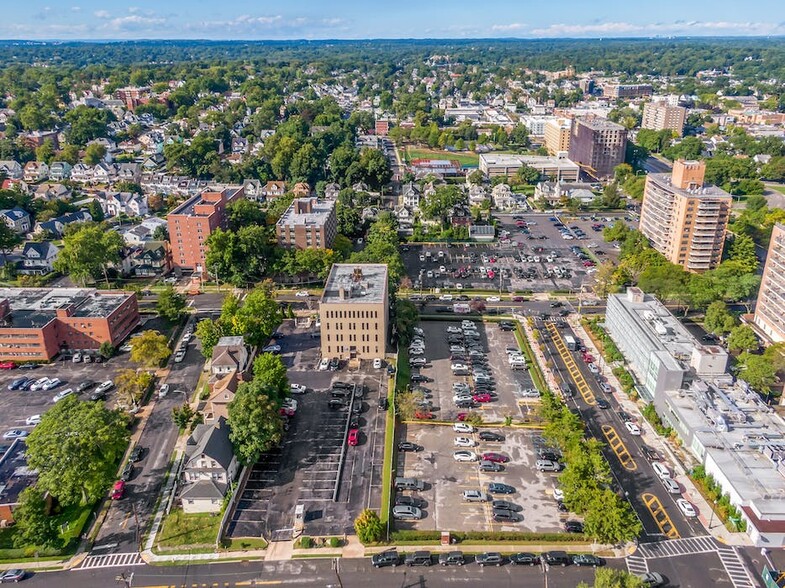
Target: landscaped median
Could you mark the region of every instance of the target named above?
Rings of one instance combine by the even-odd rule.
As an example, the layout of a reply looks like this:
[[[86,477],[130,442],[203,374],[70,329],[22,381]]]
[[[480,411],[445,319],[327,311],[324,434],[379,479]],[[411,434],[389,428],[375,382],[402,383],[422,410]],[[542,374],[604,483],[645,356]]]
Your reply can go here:
[[[516,339],[519,345],[531,366],[529,370],[534,384],[541,394],[549,391],[545,378],[540,366],[537,361],[535,355],[522,326],[518,323],[516,327],[515,334]]]
[[[402,380],[404,390],[409,380],[408,354],[405,349],[399,351],[396,373],[388,379],[387,395],[388,407],[385,422],[385,440],[383,460],[382,487],[381,505],[379,518],[384,528],[388,528],[392,498],[392,482],[395,471],[394,457],[396,416],[395,411],[395,395],[397,387]]]

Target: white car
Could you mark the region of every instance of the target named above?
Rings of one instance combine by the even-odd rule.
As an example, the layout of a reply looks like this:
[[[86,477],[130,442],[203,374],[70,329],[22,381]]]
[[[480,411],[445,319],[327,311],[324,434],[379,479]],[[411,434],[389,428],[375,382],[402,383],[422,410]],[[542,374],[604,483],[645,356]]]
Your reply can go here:
[[[474,447],[476,444],[474,440],[468,437],[456,437],[454,440],[454,445],[458,447]]]
[[[53,378],[44,383],[41,389],[45,391],[48,391],[58,386],[64,382],[58,378]]]
[[[306,298],[310,296],[309,292],[306,290],[301,290],[296,293],[295,296],[299,298]]]
[[[469,369],[467,365],[462,363],[452,363],[451,366],[451,370],[454,371],[468,370]]]
[[[639,436],[641,435],[641,431],[637,424],[634,423],[630,421],[626,421],[625,426],[631,435]]]
[[[682,498],[676,500],[676,504],[685,517],[696,517],[697,514],[693,505],[687,500]]]
[[[497,303],[501,301],[500,297],[496,296],[490,296],[486,298],[486,301],[489,302]]]
[[[425,350],[421,347],[412,347],[410,348],[409,349],[409,354],[415,356],[424,355]]]
[[[462,462],[475,462],[478,458],[477,454],[471,451],[462,450],[454,452],[453,456],[455,461]]]
[[[414,334],[420,336],[424,336],[424,331],[423,329],[418,327],[414,327],[413,330]]]
[[[558,501],[563,501],[564,499],[564,493],[562,489],[558,488],[554,488],[553,493],[554,498]]]
[[[31,385],[30,389],[31,391],[35,391],[42,390],[44,385],[48,382],[49,382],[49,378],[44,377],[37,380]]]
[[[461,422],[457,422],[453,424],[453,431],[459,433],[472,433],[476,431],[475,427],[469,424]]]
[[[464,353],[466,350],[465,346],[453,345],[449,347],[450,354],[451,353]]]
[[[439,300],[442,301],[451,301],[453,300],[453,296],[450,294],[443,294],[439,296]]]
[[[276,344],[272,344],[263,348],[262,352],[265,353],[271,353],[276,354],[281,352],[281,346]]]
[[[165,398],[168,394],[170,390],[170,385],[165,383],[160,386],[158,393],[158,397],[161,398]]]
[[[375,358],[373,361],[373,368],[376,369],[381,369],[383,366],[383,362],[381,358]]]
[[[101,394],[106,392],[113,388],[114,385],[112,380],[107,380],[100,384],[96,389],[94,393],[95,394]]]
[[[587,366],[590,372],[594,374],[598,374],[599,372],[599,368],[593,363],[588,363]]]
[[[61,391],[56,394],[53,398],[53,402],[58,402],[63,399],[73,394],[74,394],[73,389],[69,388]]]
[[[419,356],[415,357],[410,360],[410,364],[414,366],[421,366],[426,365],[427,361],[426,357]]]
[[[290,393],[295,394],[305,394],[307,390],[306,386],[299,384],[290,384]]]
[[[40,414],[36,414],[31,416],[26,419],[26,425],[30,426],[34,426],[41,423],[41,416]]]
[[[289,410],[296,411],[298,407],[298,401],[292,398],[287,398],[283,401],[282,406],[282,408]]]
[[[663,479],[671,479],[671,473],[667,467],[661,463],[656,461],[652,463],[652,468],[657,476]]]
[[[454,326],[449,326],[451,327],[447,327],[446,332],[450,334],[461,334],[462,330],[458,327]]]
[[[75,363],[79,363],[82,361],[82,357],[81,353],[78,352],[74,354],[74,355],[72,358],[72,362]]]
[[[28,431],[17,429],[13,430],[10,430],[3,434],[3,439],[7,440],[27,437],[30,433]]]
[[[329,359],[325,358],[322,358],[318,366],[318,370],[321,371],[327,371],[329,368]]]
[[[462,320],[461,325],[462,328],[474,328],[476,324],[472,321],[468,320]]]

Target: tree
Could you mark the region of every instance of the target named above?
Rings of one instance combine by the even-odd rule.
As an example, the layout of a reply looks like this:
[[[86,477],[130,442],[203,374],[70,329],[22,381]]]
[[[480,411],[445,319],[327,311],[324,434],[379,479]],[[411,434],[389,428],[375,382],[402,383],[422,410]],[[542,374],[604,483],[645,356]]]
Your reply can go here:
[[[105,215],[103,210],[100,204],[97,200],[93,199],[88,203],[87,208],[94,222],[101,222],[105,219]]]
[[[358,163],[361,175],[361,181],[365,182],[372,190],[377,191],[382,189],[392,179],[392,172],[389,161],[385,155],[379,150],[366,148],[361,151]]]
[[[278,413],[279,405],[273,398],[275,390],[267,389],[260,385],[256,381],[244,382],[239,385],[234,398],[228,405],[228,422],[231,429],[230,438],[239,461],[246,465],[254,464],[263,453],[269,450],[281,441],[283,428],[281,420]]]
[[[180,320],[186,311],[186,300],[184,296],[176,291],[170,284],[158,295],[157,308],[158,314],[170,322],[174,323]]]
[[[484,180],[484,176],[483,172],[478,169],[470,173],[468,177],[469,182],[475,185],[481,185]]]
[[[155,330],[146,330],[132,340],[133,343],[130,355],[132,361],[148,368],[154,368],[159,367],[170,357],[171,353],[166,336]]]
[[[154,380],[154,376],[148,372],[138,372],[132,369],[123,369],[114,377],[114,382],[117,392],[118,400],[127,407],[137,406],[144,394],[152,384]]]
[[[540,178],[540,172],[536,169],[528,165],[524,164],[516,171],[516,178],[521,182],[527,184],[534,184],[538,182]]]
[[[54,157],[55,153],[53,143],[50,139],[46,139],[40,146],[35,149],[36,160],[47,164],[51,163]]]
[[[253,367],[254,383],[271,392],[274,398],[282,399],[289,395],[290,390],[286,367],[282,361],[280,356],[269,353],[261,353],[254,361]]]
[[[40,547],[58,547],[61,542],[55,520],[48,515],[44,493],[32,485],[21,492],[18,499],[18,503],[14,511],[14,525],[13,542],[15,547],[20,548],[35,546]]]
[[[203,319],[196,325],[195,333],[200,342],[204,358],[210,358],[214,347],[224,332],[218,322],[210,319]]]
[[[99,353],[104,359],[108,359],[115,355],[116,350],[113,345],[108,341],[103,341],[99,347]]]
[[[27,462],[29,467],[39,472],[37,486],[43,491],[48,491],[65,506],[91,503],[101,498],[115,478],[117,466],[127,446],[129,435],[126,418],[118,410],[108,410],[103,403],[82,402],[73,394],[58,402],[43,415],[41,423],[35,427],[27,439]]]
[[[759,263],[756,253],[756,246],[754,240],[749,235],[743,234],[735,235],[728,254],[729,259],[733,260],[739,263],[742,269],[743,273],[752,273],[756,271]]]
[[[749,325],[739,325],[731,330],[727,339],[728,348],[732,351],[750,351],[757,348],[759,343],[754,331]]]
[[[637,537],[642,529],[641,523],[628,503],[622,499],[610,489],[603,489],[596,492],[593,496],[584,520],[584,534],[599,542],[609,544],[617,544],[630,541]]]
[[[0,222],[0,252],[3,257],[4,265],[7,264],[7,254],[23,241],[20,236],[15,233],[5,222]]]
[[[153,233],[153,240],[158,241],[167,241],[169,238],[168,230],[166,226],[162,225],[158,225],[155,229]]]
[[[411,342],[415,327],[418,320],[419,316],[416,306],[410,301],[403,299],[397,299],[395,306],[395,319],[394,326],[398,339],[399,345],[407,346]]]
[[[78,227],[64,237],[63,246],[54,264],[55,268],[62,273],[67,274],[75,281],[85,285],[89,279],[94,278],[103,272],[108,287],[108,278],[107,269],[110,264],[119,263],[119,254],[124,246],[124,242],[121,236],[115,231],[107,231],[98,224],[86,223]]]
[[[178,407],[177,406],[172,408],[172,416],[173,420],[180,430],[184,430],[191,422],[195,418],[195,413],[190,404],[186,403]]]
[[[378,515],[374,510],[368,509],[364,509],[357,517],[354,522],[354,527],[359,540],[365,545],[380,542],[383,536],[384,529]]]
[[[625,571],[607,567],[595,569],[595,575],[594,584],[591,586],[585,582],[580,582],[576,588],[645,588],[647,585],[635,575]]]
[[[98,143],[94,143],[86,146],[84,160],[88,165],[95,165],[99,163],[106,155],[106,147],[103,145]]]
[[[70,124],[70,129],[68,133],[69,142],[76,145],[84,145],[91,140],[107,136],[107,125],[110,117],[114,119],[109,110],[99,109],[81,105],[65,113],[64,119]]]
[[[752,212],[756,212],[766,208],[768,203],[767,199],[762,195],[752,195],[746,200],[745,205],[746,209]]]
[[[738,357],[739,377],[748,383],[750,386],[761,394],[767,394],[771,392],[771,387],[776,381],[776,370],[774,365],[770,359],[764,355],[755,355],[748,352],[744,352]]]
[[[241,227],[256,225],[264,225],[266,221],[264,212],[257,202],[242,198],[231,203],[227,207],[227,215],[230,229],[236,231]]]
[[[736,318],[729,312],[726,302],[717,300],[711,303],[707,308],[704,319],[704,326],[708,332],[718,335],[724,335],[730,332],[736,326]]]
[[[621,207],[622,200],[620,191],[616,182],[613,182],[606,185],[603,190],[602,201],[603,206],[613,209],[617,209]]]

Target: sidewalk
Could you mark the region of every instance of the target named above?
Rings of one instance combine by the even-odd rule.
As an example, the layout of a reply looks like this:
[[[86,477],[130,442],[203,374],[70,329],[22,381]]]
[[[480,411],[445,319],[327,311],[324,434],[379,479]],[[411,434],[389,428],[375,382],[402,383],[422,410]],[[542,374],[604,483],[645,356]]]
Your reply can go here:
[[[696,488],[687,474],[687,469],[684,465],[685,459],[693,459],[688,454],[683,457],[677,456],[673,447],[663,438],[657,434],[643,416],[637,402],[630,400],[624,393],[618,380],[603,358],[601,362],[601,373],[614,389],[613,395],[623,410],[638,417],[640,422],[644,424],[641,428],[641,439],[649,446],[657,450],[660,454],[668,456],[674,473],[674,479],[685,489],[683,496],[696,506],[698,513],[698,519],[709,534],[721,542],[729,545],[746,546],[753,545],[750,537],[745,533],[734,533],[728,530],[716,514],[712,516],[712,508]],[[601,358],[599,351],[578,318],[570,315],[568,322],[576,334],[595,357]]]

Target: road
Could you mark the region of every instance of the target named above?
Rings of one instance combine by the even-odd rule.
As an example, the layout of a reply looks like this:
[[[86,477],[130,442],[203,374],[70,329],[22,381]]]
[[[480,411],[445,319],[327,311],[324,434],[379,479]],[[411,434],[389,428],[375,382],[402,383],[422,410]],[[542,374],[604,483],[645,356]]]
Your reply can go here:
[[[643,166],[647,173],[668,173],[672,171],[672,166],[660,159],[650,155],[644,163]]]
[[[166,380],[171,390],[168,396],[162,399],[153,397],[151,411],[145,423],[139,443],[145,450],[142,461],[138,462],[135,472],[126,487],[126,498],[113,502],[94,544],[93,553],[128,553],[137,551],[144,531],[150,523],[157,497],[161,490],[179,432],[172,419],[172,408],[183,404],[195,389],[204,363],[198,340],[194,337],[188,347],[188,351],[183,362],[173,364]],[[196,314],[191,320],[191,325],[200,318]]]

